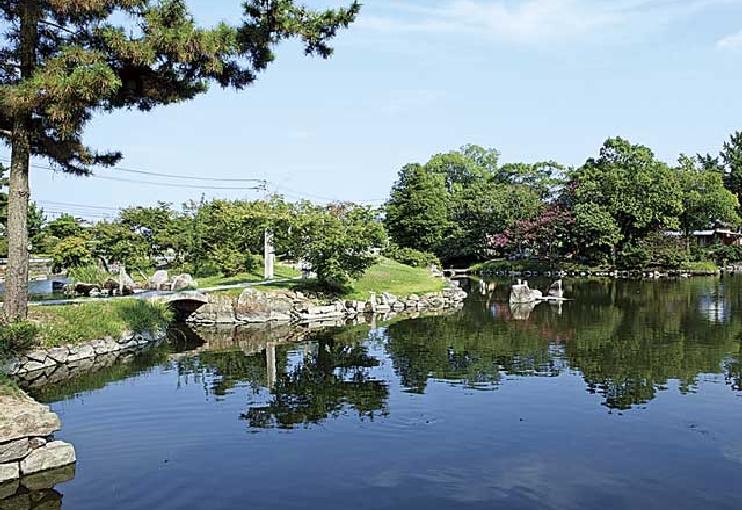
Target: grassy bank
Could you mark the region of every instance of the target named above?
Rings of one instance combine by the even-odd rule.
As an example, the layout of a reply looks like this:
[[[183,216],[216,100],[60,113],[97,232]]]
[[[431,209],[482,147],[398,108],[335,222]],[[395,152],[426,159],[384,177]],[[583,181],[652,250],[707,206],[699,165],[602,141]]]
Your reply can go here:
[[[200,288],[207,288],[228,285],[234,285],[248,283],[258,283],[264,281],[264,277],[263,268],[248,272],[229,277],[221,276],[217,276],[197,279]],[[301,276],[301,272],[282,264],[276,264],[274,268],[274,279],[281,279],[297,278]]]
[[[64,306],[32,307],[29,312],[29,320],[38,326],[38,333],[35,340],[35,345],[43,347],[51,347],[67,344],[76,344],[108,336],[119,337],[124,331],[142,331],[167,326],[173,319],[173,312],[167,305],[134,299],[96,301]]]
[[[440,291],[445,285],[445,281],[440,278],[433,277],[428,269],[407,266],[386,258],[380,258],[362,277],[352,282],[350,289],[339,297],[350,299],[367,299],[371,290],[378,293],[387,292],[400,296],[404,296],[414,293],[421,294]],[[289,290],[322,294],[322,289],[318,288],[316,280],[308,279],[295,282],[277,283],[261,285],[257,288],[264,291],[277,290]],[[219,292],[219,294],[238,296],[244,289],[238,288]]]
[[[371,290],[378,293],[387,292],[400,296],[404,296],[414,293],[421,294],[441,291],[445,285],[445,281],[440,278],[433,277],[427,268],[415,268],[401,264],[390,259],[382,258],[374,265],[359,279],[353,282],[352,288],[344,297],[351,299],[367,299]]]

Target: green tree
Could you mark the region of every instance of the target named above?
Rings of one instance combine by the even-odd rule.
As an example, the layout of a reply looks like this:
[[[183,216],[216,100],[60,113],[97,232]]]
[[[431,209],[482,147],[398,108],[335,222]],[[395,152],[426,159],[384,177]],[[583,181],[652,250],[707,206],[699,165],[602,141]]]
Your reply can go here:
[[[694,230],[707,228],[719,223],[728,224],[738,224],[740,220],[737,211],[739,207],[739,202],[736,195],[725,188],[722,174],[714,170],[708,170],[703,163],[682,154],[679,159],[678,176],[681,184],[682,192],[683,211],[679,217],[681,229],[688,243]],[[689,250],[689,243],[685,247]]]
[[[592,203],[582,203],[574,206],[573,211],[575,222],[573,226],[572,238],[577,248],[591,261],[601,263],[608,261],[615,252],[616,246],[622,239],[620,229],[614,219],[604,208]]]
[[[57,271],[75,266],[80,266],[92,256],[88,244],[89,240],[84,237],[74,236],[70,236],[57,243],[52,252],[52,256],[54,260],[54,270]]]
[[[292,230],[294,237],[294,252],[301,258],[309,262],[317,277],[319,284],[329,290],[336,291],[344,291],[352,279],[360,276],[374,263],[375,257],[370,254],[370,249],[381,245],[385,240],[386,234],[373,209],[349,203],[334,204],[326,206],[316,206],[306,203],[298,205],[297,215],[298,225]]]
[[[444,238],[448,224],[449,195],[446,188],[446,181],[442,174],[433,172],[418,163],[407,164],[400,170],[397,181],[393,186],[390,197],[385,208],[385,225],[393,241],[400,246],[414,249],[425,252],[437,252]]]
[[[600,207],[610,215],[619,227],[624,243],[643,238],[651,232],[661,229],[673,229],[679,227],[678,217],[682,211],[682,205],[680,183],[675,174],[666,164],[655,159],[654,155],[649,148],[631,143],[621,138],[608,139],[603,145],[598,158],[591,158],[581,167],[570,172],[574,190],[574,201],[572,205],[592,203]]]
[[[197,26],[184,0],[1,0],[0,11],[7,27],[0,42],[0,138],[12,148],[8,218],[9,260],[4,311],[8,318],[25,318],[27,314],[27,213],[29,194],[28,176],[31,155],[45,158],[64,172],[87,176],[96,165],[114,165],[122,156],[118,152],[99,153],[83,144],[82,134],[93,113],[135,108],[148,111],[157,106],[188,100],[206,91],[209,83],[240,89],[252,83],[274,58],[273,47],[282,40],[297,37],[303,41],[305,53],[329,57],[332,51],[328,44],[338,31],[353,22],[361,6],[356,1],[348,8],[317,12],[295,5],[292,0],[247,0],[243,3],[244,19],[238,24],[221,23],[212,29],[204,29]]]
[[[729,140],[724,143],[723,148],[720,154],[720,158],[724,171],[724,179],[727,189],[736,195],[738,200],[742,201],[742,131],[738,131],[731,135]]]
[[[90,232],[92,238],[91,247],[91,254],[102,262],[106,267],[110,264],[116,263],[128,265],[132,265],[137,261],[147,256],[149,250],[149,246],[142,236],[137,235],[130,227],[118,221],[112,222],[100,222],[91,227]]]

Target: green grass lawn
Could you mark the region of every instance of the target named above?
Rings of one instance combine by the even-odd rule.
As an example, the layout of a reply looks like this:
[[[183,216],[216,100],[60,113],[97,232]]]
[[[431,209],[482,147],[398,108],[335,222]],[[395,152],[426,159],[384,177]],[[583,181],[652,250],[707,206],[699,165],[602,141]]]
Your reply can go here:
[[[264,281],[263,272],[263,267],[246,273],[241,273],[231,277],[217,276],[197,279],[200,288],[207,288],[228,285],[234,285],[248,283],[256,283]],[[282,264],[276,264],[274,268],[274,279],[280,279],[297,278],[301,276],[301,272]]]
[[[39,328],[36,344],[43,347],[52,347],[67,344],[76,344],[109,336],[118,338],[126,331],[142,331],[164,327],[173,321],[173,312],[167,305],[136,299],[115,299],[60,306],[45,306],[31,307],[29,311],[29,320],[37,324]]]
[[[380,258],[362,277],[352,283],[351,289],[340,298],[364,300],[369,297],[369,292],[374,291],[378,293],[387,292],[400,296],[405,296],[413,293],[422,294],[441,291],[445,286],[445,281],[441,278],[433,277],[428,269],[422,268],[413,268],[385,258]],[[322,290],[317,287],[316,280],[312,279],[307,279],[294,282],[276,283],[268,283],[255,288],[263,291],[280,290],[288,290],[322,294]],[[237,288],[217,292],[223,295],[238,296],[245,289]]]
[[[415,268],[401,264],[390,259],[382,258],[374,265],[360,278],[353,282],[352,289],[345,297],[352,299],[368,299],[370,290],[378,293],[387,292],[400,296],[405,296],[412,293],[423,294],[431,292],[437,292],[443,289],[445,285],[445,279],[433,277],[427,268]]]

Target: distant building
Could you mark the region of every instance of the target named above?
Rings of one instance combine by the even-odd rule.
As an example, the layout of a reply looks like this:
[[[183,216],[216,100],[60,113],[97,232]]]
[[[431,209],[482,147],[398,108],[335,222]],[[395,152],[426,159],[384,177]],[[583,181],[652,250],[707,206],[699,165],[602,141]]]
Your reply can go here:
[[[734,232],[729,229],[715,228],[717,229],[700,230],[694,231],[693,235],[700,247],[705,248],[718,243],[728,246],[738,246],[742,245],[742,233]]]

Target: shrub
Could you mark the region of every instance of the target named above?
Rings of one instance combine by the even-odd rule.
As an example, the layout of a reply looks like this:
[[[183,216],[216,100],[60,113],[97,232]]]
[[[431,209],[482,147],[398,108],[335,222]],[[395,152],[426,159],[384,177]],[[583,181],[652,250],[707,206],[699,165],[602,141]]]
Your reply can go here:
[[[96,265],[92,264],[86,265],[78,265],[69,269],[68,276],[72,279],[74,283],[87,283],[99,286],[101,288],[103,287],[107,279],[112,277],[111,275],[103,269]]]
[[[392,244],[384,250],[384,255],[400,263],[413,267],[427,267],[434,264],[440,267],[441,265],[440,260],[433,253],[424,252],[411,248],[401,248],[394,244]]]
[[[20,354],[32,348],[33,347],[35,338],[38,333],[38,329],[36,325],[32,323],[23,321],[16,321],[12,322],[0,323],[0,358]]]

